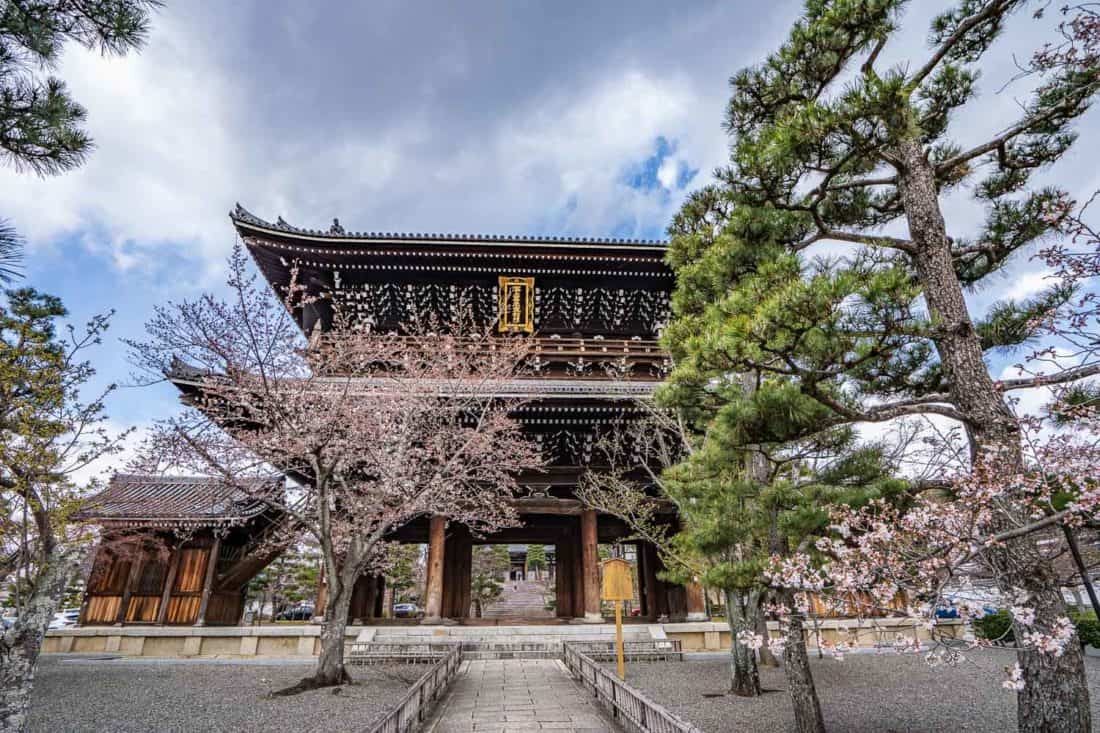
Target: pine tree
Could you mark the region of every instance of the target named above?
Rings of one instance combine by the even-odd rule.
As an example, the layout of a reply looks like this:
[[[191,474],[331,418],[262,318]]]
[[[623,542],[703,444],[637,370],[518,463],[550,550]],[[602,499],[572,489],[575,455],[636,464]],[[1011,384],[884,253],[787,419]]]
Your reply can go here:
[[[162,4],[157,0],[91,0],[75,3],[64,0],[36,0],[29,2],[7,0],[0,4],[0,158],[19,171],[28,171],[41,176],[58,174],[81,165],[94,144],[84,128],[86,110],[71,98],[64,82],[52,76],[41,78],[39,71],[56,66],[67,40],[106,54],[122,55],[141,46],[147,36],[150,11]],[[9,281],[15,276],[23,242],[8,222],[0,218],[0,281]]]
[[[1001,304],[979,321],[971,316],[963,292],[1004,267],[1011,257],[1055,228],[1067,205],[1065,194],[1053,188],[1026,190],[1030,173],[1061,158],[1075,139],[1070,124],[1086,110],[1100,83],[1100,70],[1093,63],[1045,66],[1039,54],[1029,67],[1036,86],[1018,118],[976,145],[964,149],[949,138],[951,114],[977,95],[978,65],[1012,16],[1027,4],[1016,0],[962,0],[933,20],[927,57],[880,70],[878,58],[895,33],[905,4],[901,0],[807,0],[805,12],[777,53],[735,75],[725,123],[734,140],[728,167],[719,173],[719,183],[698,193],[684,207],[693,224],[674,237],[669,259],[677,271],[676,320],[665,334],[677,363],[673,379],[677,400],[703,408],[726,399],[712,375],[736,373],[764,376],[753,393],[728,395],[730,408],[747,417],[738,447],[804,437],[831,427],[917,415],[947,416],[964,425],[975,466],[1024,471],[1020,424],[1003,393],[1040,384],[1038,378],[995,383],[983,358],[992,349],[1011,349],[1035,335],[1035,325],[1064,304],[1070,294],[1058,287],[1024,302]],[[1081,651],[1074,645],[1060,654],[1029,647],[1018,652],[1024,683],[1018,694],[1020,730],[1089,731],[1089,707]],[[1008,537],[981,555],[1010,597],[1027,596],[1039,619],[1030,631],[1050,635],[1066,610],[1049,565],[1028,537]],[[945,224],[941,198],[966,183],[986,213],[985,225],[973,240]],[[1013,501],[992,508],[992,531],[1028,524]],[[844,257],[814,258],[824,241],[849,248]],[[1100,371],[1094,364],[1054,378],[1077,379]],[[881,229],[894,222],[908,226],[905,235],[886,235]]]
[[[471,581],[471,592],[474,608],[474,615],[478,618],[482,617],[484,608],[498,600],[503,593],[503,585],[502,580],[511,563],[506,545],[482,545],[474,548]]]
[[[69,315],[58,298],[29,289],[9,290],[0,301],[0,510],[5,518],[0,527],[0,576],[15,578],[17,621],[4,634],[4,653],[0,671],[0,731],[25,729],[37,663],[46,631],[70,581],[79,568],[87,548],[84,533],[74,531],[69,521],[86,496],[88,487],[78,484],[74,475],[98,459],[118,452],[129,431],[115,437],[108,432],[104,403],[114,384],[97,394],[90,388],[96,372],[84,358],[87,349],[100,344],[109,323],[109,316],[93,316],[82,330],[73,326],[59,334],[58,324]]]
[[[539,544],[527,545],[526,554],[526,566],[529,571],[534,571],[537,580],[541,580],[541,571],[547,567],[547,558],[544,545]]]
[[[762,693],[755,654],[768,650],[782,654],[799,733],[820,733],[824,726],[808,661],[803,630],[805,595],[774,587],[766,574],[773,560],[814,552],[815,541],[826,534],[832,506],[861,506],[874,499],[904,505],[906,483],[892,478],[893,467],[880,446],[857,446],[855,431],[841,426],[800,440],[789,438],[802,428],[794,415],[784,424],[774,423],[775,433],[748,447],[744,434],[759,429],[746,397],[757,387],[755,383],[718,370],[704,377],[708,390],[690,390],[675,382],[663,386],[657,399],[679,410],[648,409],[648,419],[633,422],[597,445],[607,462],[601,471],[585,473],[576,493],[585,504],[622,519],[639,538],[656,546],[666,567],[660,577],[674,583],[700,582],[704,587],[723,592],[731,638],[731,694],[756,697]],[[761,608],[769,598],[780,622],[780,638],[769,642]],[[659,507],[670,502],[676,506],[678,532],[663,517]],[[681,215],[674,226],[687,226]],[[650,481],[638,482],[638,475],[647,475]]]

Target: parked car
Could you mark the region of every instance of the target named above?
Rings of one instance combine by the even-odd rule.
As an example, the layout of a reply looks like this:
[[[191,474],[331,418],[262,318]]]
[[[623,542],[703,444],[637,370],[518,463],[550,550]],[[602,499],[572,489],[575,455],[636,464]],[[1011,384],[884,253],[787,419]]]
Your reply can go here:
[[[289,621],[308,621],[312,619],[314,614],[314,606],[307,604],[296,605],[285,609],[276,616],[276,620]]]
[[[417,618],[420,614],[420,610],[416,604],[412,603],[401,603],[393,605],[393,614],[395,618]]]
[[[79,618],[79,609],[65,609],[54,614],[53,618],[47,627],[52,630],[67,628],[75,626]]]

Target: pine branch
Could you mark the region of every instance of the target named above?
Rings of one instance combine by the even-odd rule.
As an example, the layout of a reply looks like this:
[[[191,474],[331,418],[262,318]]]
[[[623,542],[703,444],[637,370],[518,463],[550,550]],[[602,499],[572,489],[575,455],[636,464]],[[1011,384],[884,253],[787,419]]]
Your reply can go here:
[[[24,240],[8,220],[0,218],[0,282],[9,283],[21,276],[19,265],[22,259]]]
[[[1014,0],[993,0],[980,11],[961,22],[951,35],[941,43],[932,56],[914,75],[910,81],[910,87],[915,89],[928,75],[932,73],[943,59],[956,45],[965,40],[972,29],[1006,11]]]

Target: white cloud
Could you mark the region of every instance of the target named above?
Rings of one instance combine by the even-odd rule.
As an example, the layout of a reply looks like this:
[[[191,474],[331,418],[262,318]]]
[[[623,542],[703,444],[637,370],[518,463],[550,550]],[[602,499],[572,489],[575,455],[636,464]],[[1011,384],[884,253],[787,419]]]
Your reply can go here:
[[[0,192],[8,214],[28,239],[32,250],[60,237],[79,232],[84,242],[112,257],[119,268],[130,268],[139,263],[132,245],[172,241],[194,247],[200,259],[222,250],[229,237],[224,215],[233,187],[234,154],[225,112],[230,101],[222,76],[202,62],[209,55],[201,37],[187,31],[167,16],[158,16],[151,44],[142,53],[120,58],[105,58],[77,47],[69,47],[57,74],[67,82],[75,98],[88,109],[88,127],[97,144],[86,165],[57,177],[39,179],[5,170],[0,171]]]
[[[657,172],[656,176],[659,183],[666,189],[672,190],[676,185],[680,168],[680,163],[679,159],[672,156],[667,156],[662,162]]]

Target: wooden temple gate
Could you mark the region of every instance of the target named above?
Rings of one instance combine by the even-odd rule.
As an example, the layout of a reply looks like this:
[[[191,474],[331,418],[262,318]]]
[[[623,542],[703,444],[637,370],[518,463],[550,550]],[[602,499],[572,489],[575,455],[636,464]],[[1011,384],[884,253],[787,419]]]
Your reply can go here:
[[[429,315],[441,323],[454,322],[460,305],[476,323],[499,330],[501,338],[524,338],[530,342],[529,372],[501,386],[504,394],[525,399],[516,417],[546,456],[548,471],[518,479],[536,492],[515,502],[524,525],[479,539],[441,517],[424,517],[400,529],[392,540],[429,545],[425,611],[428,621],[469,616],[472,547],[479,542],[543,543],[556,548],[555,603],[559,618],[600,621],[598,544],[620,542],[630,534],[622,522],[582,506],[573,491],[585,472],[602,469],[598,446],[612,428],[644,418],[646,401],[671,365],[656,339],[669,314],[673,274],[664,262],[665,243],[633,240],[348,233],[336,222],[325,232],[261,220],[239,206],[231,215],[232,222],[265,278],[280,293],[290,284],[293,271],[309,296],[293,314],[306,336],[331,328],[334,308],[375,328],[399,333],[405,324]],[[93,570],[83,617],[87,623],[236,623],[242,612],[242,588],[276,554],[257,539],[279,518],[224,515],[176,506],[176,516],[158,504],[171,503],[172,488],[154,483],[125,502],[107,502],[87,519],[103,523],[108,541]],[[641,610],[648,619],[702,618],[702,590],[671,585],[660,580],[661,562],[653,546],[637,546]],[[356,582],[349,619],[366,620],[382,615],[383,579],[369,576]],[[112,551],[123,531],[143,529],[147,541],[161,537],[165,546],[128,553]],[[202,386],[184,373],[170,377],[186,398]],[[324,604],[321,590],[316,614]]]

